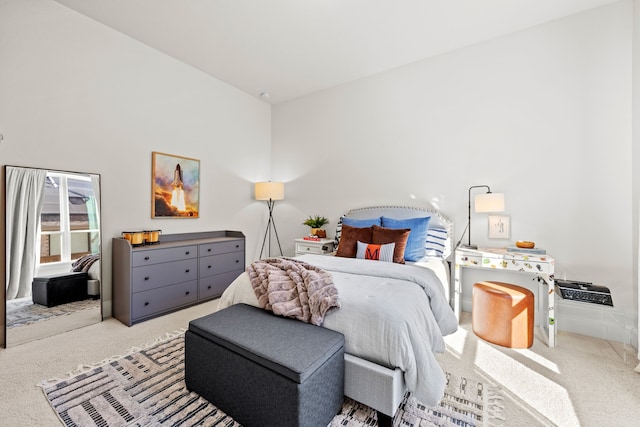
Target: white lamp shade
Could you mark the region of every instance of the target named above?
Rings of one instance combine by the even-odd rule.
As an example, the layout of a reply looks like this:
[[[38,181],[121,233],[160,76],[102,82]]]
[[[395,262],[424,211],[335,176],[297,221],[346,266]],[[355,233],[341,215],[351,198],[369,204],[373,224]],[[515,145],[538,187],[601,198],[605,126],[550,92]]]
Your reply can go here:
[[[475,196],[474,203],[476,213],[497,212],[505,212],[505,201],[503,193],[487,193],[485,194],[479,194]]]
[[[259,182],[255,184],[255,200],[284,200],[284,183],[280,182]]]

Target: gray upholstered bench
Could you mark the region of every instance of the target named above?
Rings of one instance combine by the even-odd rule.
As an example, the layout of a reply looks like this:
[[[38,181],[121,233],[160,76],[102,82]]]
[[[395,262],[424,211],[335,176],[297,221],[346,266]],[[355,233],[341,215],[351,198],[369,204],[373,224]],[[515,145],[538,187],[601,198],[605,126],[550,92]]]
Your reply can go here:
[[[191,322],[185,336],[185,379],[187,388],[199,394],[240,423],[245,426],[326,426],[341,409],[344,395],[344,336],[340,333],[292,319],[280,317],[261,309],[243,304],[237,304]]]

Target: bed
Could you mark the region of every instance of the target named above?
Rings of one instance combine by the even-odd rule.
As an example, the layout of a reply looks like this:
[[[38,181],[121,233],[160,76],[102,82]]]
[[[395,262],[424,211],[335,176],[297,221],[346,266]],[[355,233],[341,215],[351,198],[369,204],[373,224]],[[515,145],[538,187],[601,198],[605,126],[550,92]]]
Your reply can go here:
[[[424,256],[404,264],[346,257],[305,254],[295,258],[330,272],[337,288],[341,307],[326,314],[322,326],[343,333],[345,337],[345,395],[377,410],[380,425],[389,424],[408,389],[423,404],[434,405],[442,398],[446,380],[434,354],[445,350],[443,337],[457,330],[457,320],[450,306],[450,270],[447,261],[452,249],[453,223],[437,211],[412,207],[381,206],[355,209],[344,214],[336,230],[338,252],[341,237],[345,243],[344,230],[352,232],[346,224],[365,224],[368,219],[381,217],[401,220],[395,225],[406,225],[405,220],[429,217]],[[234,281],[223,294],[220,301],[220,309],[239,303],[259,305],[246,271]],[[423,231],[410,232],[424,239]]]

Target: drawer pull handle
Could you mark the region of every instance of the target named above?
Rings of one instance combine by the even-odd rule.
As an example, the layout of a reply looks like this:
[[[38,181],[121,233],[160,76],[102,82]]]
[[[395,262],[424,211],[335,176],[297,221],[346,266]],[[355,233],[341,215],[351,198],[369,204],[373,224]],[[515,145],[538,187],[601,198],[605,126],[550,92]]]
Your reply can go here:
[[[239,260],[234,261],[237,263],[238,263],[241,261]]]
[[[208,287],[208,289],[211,289],[212,288],[210,284]]]
[[[236,248],[239,248],[239,244],[236,244]]]
[[[210,252],[213,250],[210,248],[208,248],[207,251]]]
[[[145,302],[144,305],[144,306],[148,306],[149,304],[149,302]]]
[[[190,251],[186,251],[185,254],[188,255],[190,254]]]
[[[210,269],[213,267],[210,265],[209,264],[207,268]]]
[[[185,272],[185,273],[189,273],[190,271],[190,269],[186,269]]]
[[[146,281],[147,281],[151,278],[148,276],[147,276],[143,279]]]
[[[151,258],[149,256],[145,256],[144,259],[146,261],[147,261]]]
[[[185,295],[189,295],[191,293],[188,291],[186,291]]]

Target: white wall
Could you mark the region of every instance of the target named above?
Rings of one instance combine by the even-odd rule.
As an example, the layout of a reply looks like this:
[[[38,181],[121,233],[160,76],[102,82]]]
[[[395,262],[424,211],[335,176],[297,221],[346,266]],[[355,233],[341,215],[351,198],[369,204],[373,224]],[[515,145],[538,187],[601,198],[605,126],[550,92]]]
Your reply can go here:
[[[253,199],[253,181],[270,179],[270,106],[225,84],[50,0],[0,0],[0,132],[5,136],[0,145],[0,164],[39,167],[102,174],[103,289],[106,315],[110,315],[111,293],[111,240],[125,230],[160,229],[166,234],[224,229],[242,230],[247,236],[247,259],[253,260],[259,252],[259,237],[266,221],[264,207]],[[151,219],[151,151],[155,151],[201,159],[200,219]]]
[[[640,223],[640,0],[634,0],[633,5],[634,11],[633,52],[632,79],[633,81],[633,117],[632,121],[633,167],[633,226],[634,246],[633,259],[637,261],[634,264],[634,276],[640,284],[640,280],[637,260],[640,256],[638,248],[639,243]],[[640,308],[640,294],[637,285],[635,289],[636,293],[635,298],[638,302]],[[636,329],[640,332],[640,319],[636,325]],[[635,369],[640,373],[640,365]],[[637,357],[640,359],[640,350]]]
[[[275,178],[287,182],[287,199],[275,209],[276,219],[288,226],[280,235],[288,253],[293,254],[292,239],[308,232],[300,223],[308,215],[317,213],[329,217],[334,226],[340,214],[351,208],[381,204],[428,206],[432,203],[455,220],[458,239],[466,223],[468,187],[483,184],[506,195],[507,214],[511,217],[511,240],[488,240],[486,215],[474,215],[472,241],[481,245],[502,246],[516,240],[533,240],[556,258],[556,271],[571,279],[592,281],[610,287],[616,307],[624,311],[631,325],[637,322],[637,293],[634,269],[632,224],[631,95],[632,1],[623,1],[476,45],[275,106],[273,110],[273,171]]]

